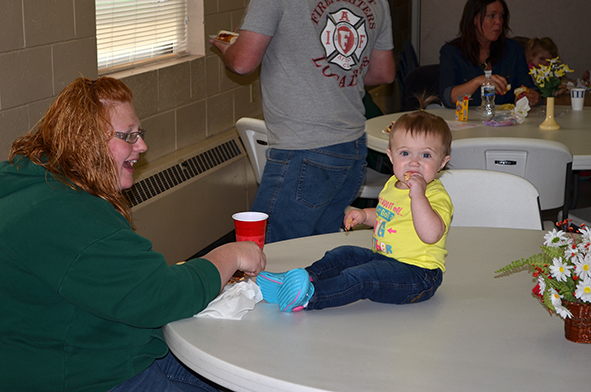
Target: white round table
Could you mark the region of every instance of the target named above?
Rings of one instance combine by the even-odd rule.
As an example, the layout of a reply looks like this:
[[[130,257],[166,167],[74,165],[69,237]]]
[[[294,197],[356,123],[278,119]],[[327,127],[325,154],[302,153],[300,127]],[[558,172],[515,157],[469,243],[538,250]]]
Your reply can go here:
[[[364,300],[342,307],[294,313],[281,313],[276,305],[261,302],[240,321],[194,318],[173,322],[164,327],[166,342],[179,359],[202,375],[234,391],[373,391],[471,391],[589,391],[589,366],[591,359],[591,345],[571,343],[564,338],[564,321],[548,313],[530,292],[535,283],[530,273],[524,271],[497,278],[494,271],[512,261],[539,252],[545,231],[451,227],[448,238],[447,270],[442,285],[434,297],[426,302],[409,305],[385,305]],[[321,256],[326,250],[345,244],[369,247],[371,238],[371,229],[310,237],[266,245],[267,269],[274,272],[306,266]]]

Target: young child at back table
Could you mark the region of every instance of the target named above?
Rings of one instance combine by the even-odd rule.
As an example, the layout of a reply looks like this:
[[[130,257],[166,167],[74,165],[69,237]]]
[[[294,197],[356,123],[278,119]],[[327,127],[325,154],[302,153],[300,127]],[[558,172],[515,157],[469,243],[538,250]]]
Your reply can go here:
[[[261,272],[256,279],[266,302],[278,304],[281,311],[287,312],[340,306],[362,299],[391,304],[401,304],[425,301],[432,297],[441,283],[445,269],[446,237],[453,212],[453,207],[449,196],[435,175],[449,162],[452,137],[448,124],[441,118],[423,110],[403,115],[391,125],[387,154],[393,165],[394,174],[385,185],[379,196],[378,208],[353,209],[347,212],[344,219],[345,230],[362,223],[374,227],[371,249],[354,246],[341,246],[327,252],[324,257],[305,268],[296,269],[281,273]]]
[[[530,39],[526,44],[524,50],[529,67],[538,67],[542,65],[546,66],[550,64],[550,60],[559,57],[557,46],[551,38],[547,37],[539,38],[535,37]],[[580,79],[588,85],[589,84],[590,76],[589,70],[585,70]],[[566,86],[558,91],[556,95],[559,95],[569,91]]]

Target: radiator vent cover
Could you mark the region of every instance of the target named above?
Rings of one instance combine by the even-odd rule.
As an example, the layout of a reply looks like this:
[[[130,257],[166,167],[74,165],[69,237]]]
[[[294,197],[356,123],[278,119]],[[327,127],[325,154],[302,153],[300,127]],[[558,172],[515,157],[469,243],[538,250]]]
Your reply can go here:
[[[142,180],[135,183],[130,189],[123,191],[124,195],[129,202],[131,207],[136,206],[166,191],[214,168],[243,154],[240,143],[237,143],[237,139],[232,139],[209,149],[161,171]]]

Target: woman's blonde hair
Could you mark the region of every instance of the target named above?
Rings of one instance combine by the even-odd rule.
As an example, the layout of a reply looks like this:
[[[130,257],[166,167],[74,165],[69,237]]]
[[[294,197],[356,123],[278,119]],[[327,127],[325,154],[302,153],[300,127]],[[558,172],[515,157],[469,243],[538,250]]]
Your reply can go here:
[[[131,223],[131,211],[127,201],[120,191],[120,180],[116,165],[109,148],[109,141],[114,133],[110,120],[110,110],[117,104],[131,102],[133,97],[129,88],[121,81],[108,77],[101,77],[95,81],[85,78],[77,78],[61,92],[42,118],[31,131],[20,137],[13,143],[9,156],[10,162],[14,164],[15,157],[19,155],[27,157],[34,163],[43,167],[66,185],[73,189],[81,189],[95,196],[105,199]]]
[[[558,57],[558,47],[551,38],[547,37],[539,38],[535,37],[530,39],[526,44],[525,49],[526,59],[528,63],[531,63],[538,53],[544,50],[550,54],[552,58]]]

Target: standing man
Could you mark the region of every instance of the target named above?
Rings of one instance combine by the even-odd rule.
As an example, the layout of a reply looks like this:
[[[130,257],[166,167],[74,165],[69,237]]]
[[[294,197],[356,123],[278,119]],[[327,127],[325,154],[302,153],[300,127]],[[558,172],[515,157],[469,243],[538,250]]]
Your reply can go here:
[[[367,150],[365,131],[364,86],[391,83],[395,74],[390,13],[387,0],[251,0],[237,40],[232,45],[213,40],[209,42],[220,50],[226,67],[237,74],[250,74],[261,64],[261,81],[264,117],[267,125],[270,148],[267,153],[267,161],[260,186],[252,210],[268,213],[267,243],[304,236],[334,232],[340,229],[346,207],[356,199],[364,180]]]

